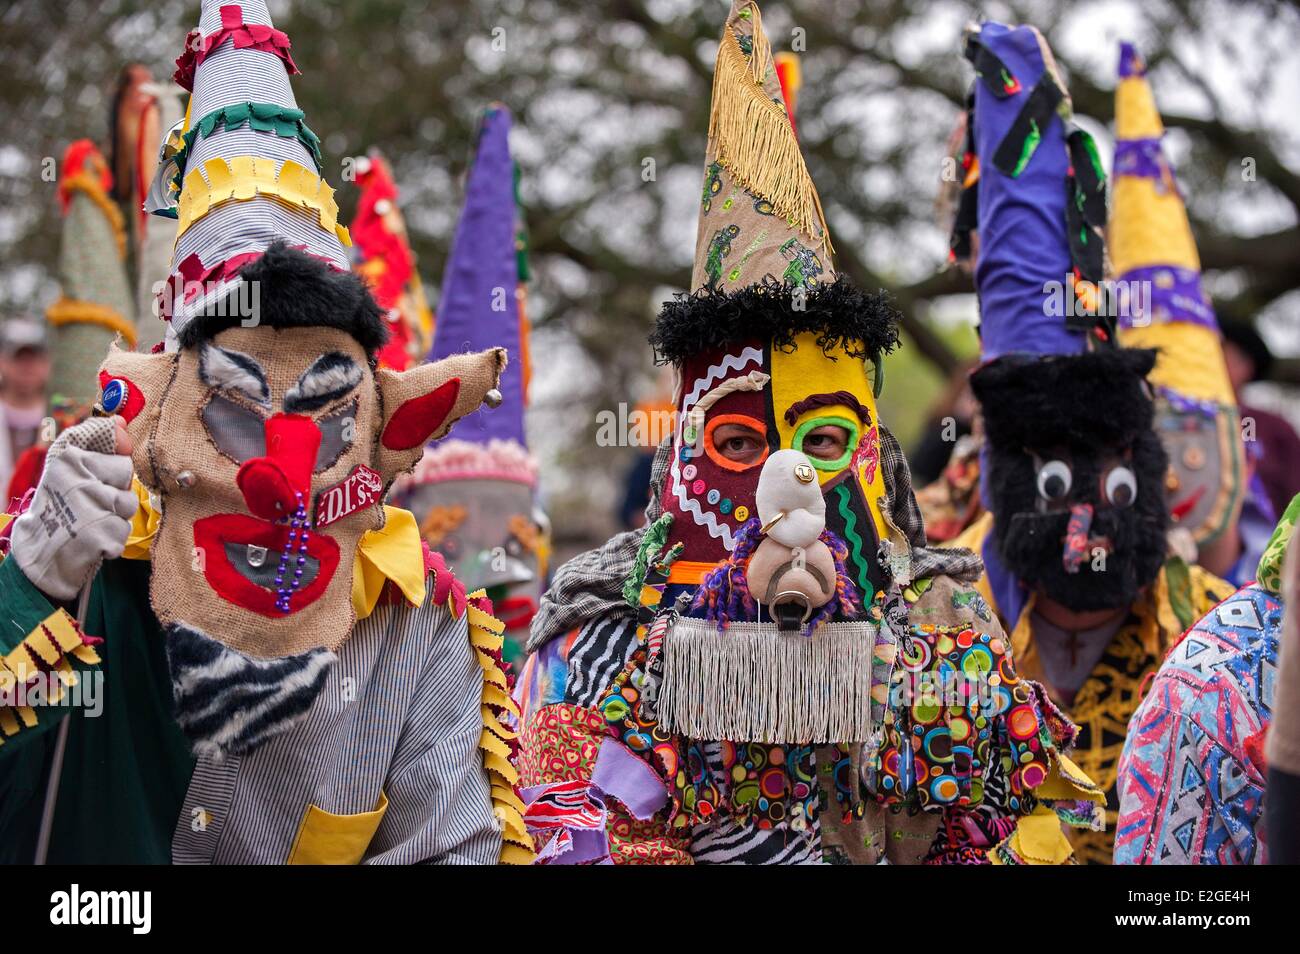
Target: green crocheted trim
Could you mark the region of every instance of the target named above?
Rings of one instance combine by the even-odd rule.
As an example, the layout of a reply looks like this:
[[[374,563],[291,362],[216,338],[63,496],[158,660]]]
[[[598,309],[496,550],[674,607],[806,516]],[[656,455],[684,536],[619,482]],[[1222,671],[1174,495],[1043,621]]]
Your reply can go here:
[[[179,195],[189,155],[199,136],[208,137],[220,126],[232,131],[246,124],[255,131],[272,133],[282,138],[296,138],[311,155],[319,174],[323,167],[319,138],[304,122],[304,111],[273,104],[244,102],[229,105],[203,116],[183,136],[184,144],[176,155],[177,172],[173,182]]]

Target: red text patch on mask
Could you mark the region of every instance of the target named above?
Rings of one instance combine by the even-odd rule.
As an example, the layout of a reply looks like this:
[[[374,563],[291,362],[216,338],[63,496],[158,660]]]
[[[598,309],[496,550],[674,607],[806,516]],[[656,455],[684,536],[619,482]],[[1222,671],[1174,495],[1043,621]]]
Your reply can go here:
[[[363,464],[359,464],[342,481],[321,491],[316,498],[314,525],[319,528],[333,523],[360,509],[370,506],[379,500],[382,492],[382,479],[376,471]]]

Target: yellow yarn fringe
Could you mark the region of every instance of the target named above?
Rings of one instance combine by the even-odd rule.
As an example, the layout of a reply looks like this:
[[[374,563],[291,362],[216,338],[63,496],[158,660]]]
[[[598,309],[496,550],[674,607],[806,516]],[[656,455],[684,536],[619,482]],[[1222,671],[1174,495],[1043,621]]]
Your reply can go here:
[[[519,780],[518,772],[510,761],[510,742],[518,737],[507,725],[507,716],[519,717],[519,710],[509,694],[507,677],[496,659],[504,644],[504,623],[470,603],[467,608],[470,639],[484,678],[481,712],[483,727],[480,743],[485,768],[488,773],[493,810],[501,825],[503,840],[500,864],[530,865],[535,857],[532,841],[523,822],[525,807],[516,790]],[[470,600],[487,596],[484,590],[470,594]]]
[[[349,230],[338,222],[338,209],[333,190],[324,179],[297,163],[287,160],[277,169],[275,159],[253,156],[237,156],[228,160],[218,157],[204,163],[201,171],[195,168],[185,177],[178,205],[178,239],[195,222],[212,210],[229,201],[246,201],[259,196],[275,199],[291,207],[317,213],[320,228],[328,232],[333,232],[344,246],[351,246]]]
[[[117,246],[119,260],[126,256],[127,241],[124,218],[118,206],[111,200],[103,189],[97,177],[87,172],[83,171],[67,177],[60,183],[60,189],[69,194],[74,191],[79,191],[86,195],[101,211],[108,221],[113,231]]]
[[[98,303],[66,298],[61,298],[47,308],[46,316],[49,323],[53,326],[81,323],[97,325],[122,336],[127,341],[129,348],[134,348],[137,341],[137,331],[132,323],[111,307]]]
[[[10,698],[20,684],[42,671],[33,657],[58,674],[58,682],[45,697],[47,705],[57,704],[63,697],[64,688],[78,685],[78,674],[71,666],[70,657],[88,666],[97,665],[102,661],[93,647],[83,642],[81,633],[72,617],[61,608],[43,620],[9,653],[0,659],[0,695]],[[32,706],[0,705],[0,747],[4,744],[3,736],[15,736],[21,729],[35,727],[39,721],[35,710]]]
[[[747,59],[730,29],[724,29],[715,66],[709,128],[709,150],[745,189],[771,203],[775,212],[791,221],[801,231],[820,244],[828,260],[833,251],[820,200],[784,108],[769,97],[761,82],[773,58],[757,6],[751,4],[753,31],[752,55]]]

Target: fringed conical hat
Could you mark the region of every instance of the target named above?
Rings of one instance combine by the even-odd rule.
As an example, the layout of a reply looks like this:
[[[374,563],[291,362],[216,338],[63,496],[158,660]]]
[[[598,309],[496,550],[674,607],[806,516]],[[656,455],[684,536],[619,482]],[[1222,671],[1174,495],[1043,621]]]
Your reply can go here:
[[[238,281],[238,271],[278,240],[301,249],[341,272],[350,268],[344,246],[351,244],[347,229],[339,223],[334,191],[322,177],[319,142],[296,103],[288,75],[299,72],[291,57],[289,37],[274,28],[264,0],[244,0],[239,4],[204,0],[199,28],[191,34],[177,63],[176,82],[192,90],[182,151],[175,160],[182,183],[177,204],[177,238],[172,260],[172,279],[186,290],[166,304],[172,326],[168,335],[177,334],[192,317],[227,295]]]
[[[71,143],[64,155],[58,192],[64,216],[60,261],[62,295],[46,312],[51,331],[52,368],[48,391],[55,404],[87,409],[101,393],[97,372],[113,341],[120,335],[132,347],[135,343],[134,307],[125,268],[127,234],[121,212],[109,196],[112,180],[105,158],[89,139]]]
[[[761,282],[768,275],[798,287],[833,282],[832,248],[817,191],[807,169],[784,102],[776,63],[755,2],[734,0],[720,42],[714,76],[702,201],[691,287],[725,291]]]

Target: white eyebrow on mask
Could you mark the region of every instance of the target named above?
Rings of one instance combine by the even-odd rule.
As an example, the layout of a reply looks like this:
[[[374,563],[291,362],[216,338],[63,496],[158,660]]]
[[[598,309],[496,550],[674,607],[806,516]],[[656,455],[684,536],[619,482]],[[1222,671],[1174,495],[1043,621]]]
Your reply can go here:
[[[327,353],[315,360],[285,394],[283,402],[285,412],[292,413],[317,410],[345,395],[357,386],[362,380],[362,370],[350,356],[337,351]]]
[[[270,392],[265,371],[253,357],[245,353],[204,342],[199,354],[199,376],[201,381],[208,386],[219,390],[236,391],[262,406],[270,406]]]

